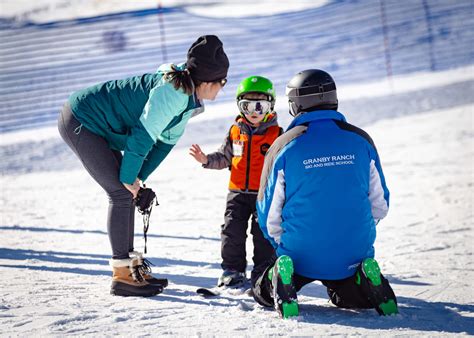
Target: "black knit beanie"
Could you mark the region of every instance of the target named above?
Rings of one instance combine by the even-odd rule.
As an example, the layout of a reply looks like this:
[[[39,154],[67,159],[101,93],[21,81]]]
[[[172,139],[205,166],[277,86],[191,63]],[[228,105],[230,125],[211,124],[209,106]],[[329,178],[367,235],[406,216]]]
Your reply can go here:
[[[187,58],[187,67],[191,73],[192,78],[204,82],[214,82],[226,78],[229,65],[229,61],[224,51],[222,43],[216,35],[205,35],[198,38],[192,45],[188,51]]]

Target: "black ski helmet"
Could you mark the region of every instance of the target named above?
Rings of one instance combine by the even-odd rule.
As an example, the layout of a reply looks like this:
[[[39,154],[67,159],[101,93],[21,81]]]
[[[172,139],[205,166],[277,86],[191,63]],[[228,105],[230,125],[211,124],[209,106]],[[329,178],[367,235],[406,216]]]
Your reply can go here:
[[[331,76],[325,71],[317,69],[309,69],[300,72],[293,77],[288,83],[286,89],[291,115],[295,116],[302,112],[306,112],[316,110],[337,110],[338,104],[335,82]]]

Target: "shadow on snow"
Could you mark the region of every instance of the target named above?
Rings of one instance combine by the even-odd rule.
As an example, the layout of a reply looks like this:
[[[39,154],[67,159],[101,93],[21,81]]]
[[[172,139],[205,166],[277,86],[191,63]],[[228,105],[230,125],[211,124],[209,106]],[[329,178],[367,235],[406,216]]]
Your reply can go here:
[[[447,302],[429,302],[419,299],[399,296],[400,315],[391,317],[378,317],[373,310],[357,310],[339,309],[335,307],[300,303],[300,316],[298,320],[318,324],[334,324],[382,330],[386,329],[405,328],[423,331],[433,331],[474,334],[474,306]],[[0,248],[0,259],[16,261],[36,261],[57,263],[108,266],[108,255],[64,252],[58,251],[46,251]],[[0,264],[0,268],[29,269],[27,270],[69,273],[96,276],[111,276],[109,269],[89,269],[85,267],[57,267],[41,265],[23,264]],[[198,301],[183,297],[195,296],[195,292],[170,288],[155,299],[204,305],[230,306],[236,305],[232,302],[224,304],[219,303],[220,297],[214,301]],[[169,274],[159,274],[174,283],[199,287],[208,287],[215,284],[215,278]],[[206,262],[177,260],[162,258],[150,258],[150,261],[158,267],[171,266],[190,266],[194,267],[207,266],[218,269],[220,264],[210,264]],[[300,291],[300,296],[327,299],[326,287],[312,282]],[[386,277],[393,283],[415,285],[430,285],[427,283],[423,283],[401,280],[391,276]],[[229,301],[240,302],[236,299],[229,297]],[[458,312],[466,312],[466,317]]]
[[[13,225],[15,226],[0,226],[0,230],[16,230],[21,231],[44,232],[57,232],[62,233],[81,234],[85,233],[90,234],[96,234],[107,235],[107,232],[100,230],[85,230],[67,229],[39,227],[32,227]],[[148,232],[147,237],[150,238],[166,238],[188,240],[203,240],[220,241],[220,239],[216,237],[211,237],[201,236],[197,237],[177,236],[163,235],[149,234]],[[135,237],[143,235],[140,233],[135,233]]]
[[[2,264],[0,267],[11,268],[21,268],[33,270],[71,273],[78,274],[111,276],[108,266],[109,255],[89,254],[52,251],[44,251],[17,249],[0,248],[0,259],[18,261],[26,261],[27,264]],[[148,258],[158,269],[161,267],[184,266],[196,267],[205,266],[214,269],[220,269],[220,265],[216,263],[201,262],[197,261],[178,260],[163,258]],[[160,276],[167,278],[178,284],[186,284],[198,286],[205,286],[214,285],[215,278],[176,275],[160,273]],[[79,265],[89,264],[107,267],[107,269],[89,269],[85,267],[58,267],[28,264],[28,260],[35,261]]]
[[[399,296],[398,299],[400,314],[395,316],[383,317],[379,317],[373,309],[356,310],[354,309],[339,309],[334,306],[330,306],[307,304],[300,304],[300,314],[302,321],[317,324],[335,324],[343,326],[358,327],[369,329],[384,330],[390,330],[403,328],[421,331],[432,331],[454,333],[463,333],[474,334],[474,306],[447,302],[429,302],[419,299]],[[461,314],[458,311],[467,312],[466,316]]]

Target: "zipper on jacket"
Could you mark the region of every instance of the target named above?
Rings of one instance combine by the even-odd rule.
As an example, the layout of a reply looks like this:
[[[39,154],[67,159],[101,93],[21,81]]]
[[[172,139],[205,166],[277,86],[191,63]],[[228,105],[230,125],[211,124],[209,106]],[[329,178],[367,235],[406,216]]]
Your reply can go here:
[[[247,159],[246,178],[245,191],[248,191],[249,185],[249,180],[250,166],[251,144],[252,140],[253,132],[251,129],[249,135],[248,148]]]

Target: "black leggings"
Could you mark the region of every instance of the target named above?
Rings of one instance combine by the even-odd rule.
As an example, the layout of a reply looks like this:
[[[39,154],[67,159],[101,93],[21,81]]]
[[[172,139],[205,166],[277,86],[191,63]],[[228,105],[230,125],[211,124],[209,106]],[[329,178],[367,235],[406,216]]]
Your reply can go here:
[[[61,112],[58,121],[58,127],[60,135],[77,156],[80,160],[87,171],[92,177],[105,191],[109,198],[109,203],[107,223],[107,229],[109,238],[112,248],[113,259],[124,259],[129,257],[129,252],[133,251],[134,227],[134,217],[135,207],[132,194],[123,186],[119,179],[119,174],[122,158],[121,151],[111,150],[105,139],[87,130],[73,115],[70,106],[66,103]]]

